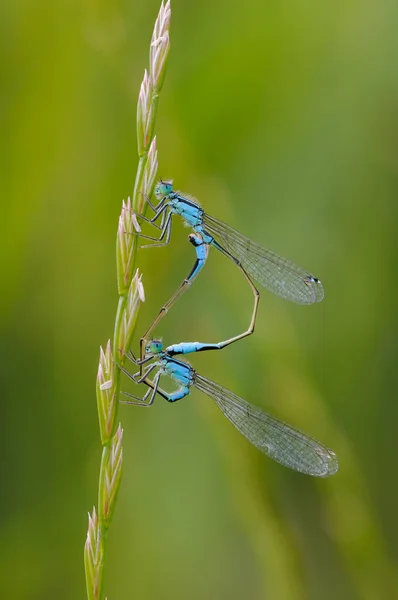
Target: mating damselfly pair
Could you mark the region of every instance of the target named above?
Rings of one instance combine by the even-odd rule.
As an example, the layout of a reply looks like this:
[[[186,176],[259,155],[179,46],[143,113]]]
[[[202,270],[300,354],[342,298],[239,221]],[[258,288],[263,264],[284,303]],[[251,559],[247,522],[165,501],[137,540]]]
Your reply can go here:
[[[312,304],[323,299],[324,293],[321,281],[302,268],[253,242],[226,224],[208,215],[194,199],[173,190],[171,182],[162,181],[156,186],[155,195],[159,202],[155,207],[147,197],[148,204],[155,214],[152,218],[136,215],[157,228],[158,236],[151,236],[135,233],[152,242],[149,246],[164,246],[170,243],[173,215],[178,215],[194,230],[188,237],[195,250],[196,260],[190,272],[170,299],[160,310],[156,318],[141,340],[140,357],[136,358],[131,352],[126,356],[140,368],[136,374],[130,374],[124,367],[120,368],[136,383],[145,383],[149,388],[142,398],[127,394],[132,400],[124,402],[141,406],[151,406],[157,394],[172,403],[187,396],[193,386],[212,398],[229,421],[255,446],[279,463],[306,474],[323,477],[334,474],[338,468],[338,462],[334,452],[313,438],[252,405],[225,388],[200,375],[188,364],[174,357],[186,353],[221,349],[253,333],[259,301],[259,293],[252,279],[276,295],[298,304]],[[152,339],[152,332],[183,292],[190,286],[205,264],[210,247],[216,248],[238,266],[253,292],[254,304],[249,326],[246,331],[218,343],[185,342],[164,348],[160,340]],[[159,386],[160,378],[166,375],[170,377],[180,386],[174,393],[168,393]],[[153,379],[148,378],[151,373],[155,373]]]

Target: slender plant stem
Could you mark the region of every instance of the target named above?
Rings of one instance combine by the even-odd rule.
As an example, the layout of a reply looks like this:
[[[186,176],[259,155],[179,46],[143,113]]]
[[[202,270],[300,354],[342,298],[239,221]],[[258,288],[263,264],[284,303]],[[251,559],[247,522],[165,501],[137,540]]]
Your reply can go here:
[[[108,532],[114,510],[121,479],[123,456],[122,440],[123,430],[117,423],[118,400],[120,392],[120,370],[118,366],[123,362],[124,354],[129,349],[134,332],[140,304],[145,300],[143,285],[139,273],[135,268],[138,247],[136,233],[139,229],[135,214],[143,212],[145,198],[152,195],[158,167],[155,128],[159,94],[163,85],[169,52],[169,29],[171,13],[170,2],[162,3],[155,24],[150,47],[150,71],[145,71],[140,90],[137,108],[137,142],[139,159],[132,201],[123,202],[118,226],[116,247],[118,292],[119,297],[114,328],[113,351],[109,340],[104,351],[101,347],[96,387],[98,411],[102,450],[98,490],[98,505],[89,516],[89,522],[84,554],[87,594],[88,600],[101,600],[103,596],[104,569],[106,561]]]

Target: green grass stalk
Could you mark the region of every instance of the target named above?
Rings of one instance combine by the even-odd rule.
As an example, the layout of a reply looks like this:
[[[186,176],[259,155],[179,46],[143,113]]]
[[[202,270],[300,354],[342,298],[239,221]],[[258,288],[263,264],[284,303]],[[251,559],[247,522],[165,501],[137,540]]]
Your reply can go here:
[[[139,159],[132,200],[123,201],[118,226],[116,248],[118,293],[119,297],[114,329],[113,351],[109,340],[104,351],[101,347],[96,386],[97,402],[101,442],[103,447],[98,488],[98,505],[89,516],[88,530],[84,551],[87,596],[88,600],[101,600],[103,596],[104,571],[106,560],[108,532],[114,510],[121,479],[123,456],[122,440],[124,431],[117,423],[118,400],[120,392],[120,370],[116,367],[123,362],[124,355],[129,349],[134,332],[140,304],[145,300],[143,285],[139,273],[135,268],[138,247],[135,233],[140,229],[134,213],[143,213],[145,197],[152,195],[158,168],[155,127],[159,96],[165,77],[170,44],[169,39],[169,29],[171,13],[170,1],[162,2],[155,24],[150,47],[150,71],[145,71],[139,94],[137,109],[137,142]]]

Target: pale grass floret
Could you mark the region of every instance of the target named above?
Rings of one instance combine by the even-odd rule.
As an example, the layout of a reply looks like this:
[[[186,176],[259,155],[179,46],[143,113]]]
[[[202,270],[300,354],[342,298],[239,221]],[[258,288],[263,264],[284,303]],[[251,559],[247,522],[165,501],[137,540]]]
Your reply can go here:
[[[135,327],[136,322],[138,315],[138,308],[141,302],[145,300],[144,288],[142,282],[142,275],[139,274],[138,268],[132,279],[122,317],[117,349],[119,350],[121,356],[127,351],[130,346]]]
[[[145,166],[143,182],[143,191],[139,200],[137,208],[138,213],[142,212],[143,207],[144,203],[146,197],[151,197],[153,190],[158,169],[158,154],[156,140],[156,135],[152,141],[149,149],[147,161]]]
[[[163,35],[155,40],[151,45],[151,70],[152,84],[155,91],[157,94],[159,92],[163,84],[164,79],[163,72],[163,66],[167,59],[170,46],[169,35],[167,30]]]
[[[145,292],[144,287],[142,281],[142,274],[137,283],[137,289],[140,301],[143,302],[145,302]]]
[[[141,228],[138,222],[136,214],[133,210],[130,198],[122,202],[122,208],[119,220],[117,238],[117,262],[118,284],[119,293],[126,292],[130,281],[135,257],[137,239],[134,232],[141,233]],[[155,136],[152,141],[149,149],[148,156],[144,169],[143,186],[143,190],[139,197],[139,203],[137,209],[138,213],[142,212],[145,198],[152,195],[158,168],[158,155]]]
[[[99,418],[101,441],[103,445],[109,442],[112,434],[115,422],[117,402],[117,392],[115,376],[115,367],[111,350],[111,345],[109,339],[104,353],[102,346],[100,349],[100,355],[97,378],[97,406]]]
[[[100,596],[100,591],[102,586],[103,566],[103,546],[101,542],[101,533],[100,526],[95,507],[93,507],[92,515],[88,514],[88,529],[84,552],[85,567],[89,577],[86,576],[88,598],[90,599],[97,600]]]
[[[134,233],[141,233],[141,228],[138,222],[136,214],[133,210],[131,201],[129,196],[126,202],[123,200],[121,213],[120,213],[116,245],[118,285],[119,293],[126,292],[130,283],[137,245],[137,239]],[[152,141],[149,150],[147,160],[145,164],[143,182],[143,190],[139,197],[139,203],[137,208],[137,212],[141,212],[144,204],[145,198],[151,196],[155,183],[156,176],[158,169],[158,152],[156,146],[156,135]]]
[[[113,380],[111,378],[109,381],[105,381],[104,383],[100,385],[100,390],[103,391],[109,389],[111,389],[113,384]]]
[[[123,201],[121,213],[119,219],[117,235],[117,266],[118,288],[120,295],[127,293],[129,284],[132,280],[132,271],[135,258],[137,238],[133,233],[140,232],[141,228],[138,222],[135,212],[133,212],[130,197],[127,202]],[[156,170],[153,175],[153,180],[156,175]],[[156,163],[156,169],[157,171],[157,161]]]
[[[103,524],[108,528],[115,506],[115,502],[120,485],[122,472],[123,454],[122,442],[123,432],[120,423],[112,440],[109,451],[104,455],[102,469],[103,484],[100,490],[99,505],[103,520]]]
[[[140,157],[147,151],[151,138],[151,134],[153,123],[152,124],[153,119],[151,118],[153,89],[151,81],[146,68],[144,72],[144,77],[141,85],[137,107],[137,135],[138,153]]]
[[[166,63],[170,47],[169,29],[171,14],[170,2],[169,1],[164,5],[162,4],[155,25],[151,42],[150,51],[150,72],[153,86],[157,93],[159,92],[163,84],[164,78],[164,67]]]
[[[126,293],[132,278],[132,272],[136,246],[136,236],[132,234],[136,228],[135,224],[136,218],[133,212],[130,197],[129,197],[126,203],[123,199],[121,214],[120,213],[117,235],[117,274],[119,295]]]
[[[132,223],[136,232],[140,233],[141,232],[141,228],[138,221],[137,217],[135,213],[133,213],[132,216]]]

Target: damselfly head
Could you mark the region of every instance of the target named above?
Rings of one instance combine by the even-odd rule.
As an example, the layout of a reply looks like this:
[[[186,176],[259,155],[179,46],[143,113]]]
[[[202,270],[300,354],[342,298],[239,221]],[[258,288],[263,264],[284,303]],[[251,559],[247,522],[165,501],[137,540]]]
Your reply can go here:
[[[157,184],[155,188],[155,195],[157,199],[161,199],[168,195],[172,192],[172,182],[171,180],[167,181],[164,181],[160,180]]]
[[[146,346],[145,351],[146,355],[155,355],[161,353],[163,350],[163,344],[161,340],[151,340]]]

